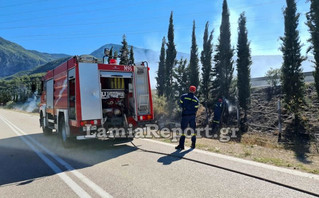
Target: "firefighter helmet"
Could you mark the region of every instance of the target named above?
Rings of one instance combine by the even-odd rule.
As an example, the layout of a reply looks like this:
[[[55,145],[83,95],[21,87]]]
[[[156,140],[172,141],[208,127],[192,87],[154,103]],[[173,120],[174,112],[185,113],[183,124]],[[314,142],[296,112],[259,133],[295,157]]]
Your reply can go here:
[[[196,87],[194,86],[190,86],[189,88],[189,92],[194,93],[196,92]]]

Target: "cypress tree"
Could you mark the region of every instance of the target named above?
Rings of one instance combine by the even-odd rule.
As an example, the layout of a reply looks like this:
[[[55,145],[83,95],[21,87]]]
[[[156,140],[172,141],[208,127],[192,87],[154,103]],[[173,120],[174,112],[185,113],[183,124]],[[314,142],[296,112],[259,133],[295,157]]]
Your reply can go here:
[[[205,29],[203,39],[203,49],[201,53],[201,58],[200,56],[202,67],[202,77],[200,89],[200,93],[203,97],[203,100],[207,102],[209,99],[210,82],[212,67],[212,58],[213,46],[212,42],[213,38],[213,30],[210,34],[209,31],[209,23],[207,22],[205,26]]]
[[[131,46],[130,50],[129,63],[133,65],[135,64],[134,55],[133,46]]]
[[[110,60],[113,59],[113,46],[112,46],[109,53],[108,59],[108,63],[110,63]]]
[[[190,86],[189,76],[187,75],[189,74],[187,64],[187,59],[184,60],[182,57],[177,63],[177,67],[174,68],[174,74],[173,72],[174,82],[174,91],[177,91],[179,95],[178,98],[181,94],[189,92],[188,91],[188,87]]]
[[[120,59],[120,63],[118,64],[123,65],[128,65],[129,59],[129,57],[128,44],[126,40],[126,36],[124,35],[123,35],[123,41],[121,42],[122,44],[122,48],[120,50],[121,55]]]
[[[248,109],[250,94],[250,66],[252,62],[251,60],[250,49],[250,44],[248,41],[248,34],[246,26],[246,19],[244,11],[240,16],[238,23],[239,24],[238,31],[237,55],[237,82],[238,92],[239,104],[245,111],[245,116],[246,114],[246,110]]]
[[[160,54],[157,75],[156,79],[157,81],[157,92],[158,96],[162,96],[164,95],[165,87],[165,71],[166,73],[165,66],[165,48],[166,42],[165,37],[163,37],[162,42],[161,50]]]
[[[173,70],[176,60],[176,54],[177,54],[174,42],[174,32],[173,17],[173,13],[172,11],[170,17],[169,21],[168,36],[167,35],[168,40],[166,52],[165,71],[166,69],[165,78],[166,82],[165,83],[165,89],[164,91],[167,98],[172,98],[173,92],[171,86],[172,88],[173,78]]]
[[[317,91],[318,99],[319,97],[319,1],[317,0],[310,0],[311,4],[310,6],[310,10],[307,14],[307,24],[309,28],[309,31],[311,35],[311,38],[308,40],[310,41],[312,45],[308,51],[312,50],[313,52],[314,58],[315,70],[313,74],[314,76],[315,82],[315,86]]]
[[[192,39],[192,43],[190,55],[189,75],[190,80],[190,84],[195,86],[198,87],[199,83],[199,67],[198,62],[199,64],[198,53],[198,49],[196,41],[195,28],[195,21],[193,21]]]
[[[220,35],[218,41],[219,44],[217,45],[216,54],[214,58],[215,64],[213,71],[214,80],[213,81],[213,93],[212,91],[214,97],[224,97],[229,98],[230,94],[229,95],[233,72],[234,71],[232,58],[233,56],[233,50],[231,46],[231,37],[229,17],[230,16],[228,8],[227,1],[225,0],[223,2],[222,19],[220,29]]]
[[[209,23],[207,22],[205,26],[205,29],[203,39],[203,49],[201,53],[201,57],[200,57],[202,65],[202,77],[201,84],[199,92],[202,97],[205,108],[206,117],[205,124],[209,123],[208,122],[209,115],[208,114],[208,106],[212,106],[213,101],[210,96],[211,81],[212,63],[212,57],[213,47],[212,43],[213,37],[213,30],[209,35]]]
[[[297,11],[296,4],[295,0],[286,0],[287,6],[283,12],[285,21],[285,29],[284,36],[280,38],[282,41],[281,50],[283,54],[283,64],[281,69],[282,73],[282,90],[284,94],[284,99],[287,106],[290,112],[296,116],[296,120],[298,120],[298,113],[300,105],[303,100],[304,77],[302,73],[301,64],[305,59],[305,58],[301,56],[301,45],[299,37],[299,32],[297,29],[300,15]]]
[[[118,51],[114,51],[113,58],[116,59],[118,58]]]

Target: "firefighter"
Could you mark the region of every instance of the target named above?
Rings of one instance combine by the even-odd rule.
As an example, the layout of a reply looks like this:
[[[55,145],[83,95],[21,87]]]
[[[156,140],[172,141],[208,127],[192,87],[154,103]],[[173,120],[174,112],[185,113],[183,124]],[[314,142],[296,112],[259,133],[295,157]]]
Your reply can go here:
[[[218,129],[222,115],[223,111],[223,102],[222,98],[219,98],[214,107],[214,114],[212,126],[213,133]]]
[[[191,139],[192,143],[191,148],[193,149],[195,148],[196,140],[196,120],[195,122],[196,117],[196,113],[198,109],[199,105],[199,101],[197,97],[194,95],[196,91],[196,87],[194,86],[190,86],[189,89],[189,93],[185,94],[182,95],[180,99],[180,106],[182,109],[182,117],[181,124],[182,134],[179,141],[179,145],[174,148],[183,150],[184,149],[185,137],[185,130],[189,123],[189,125],[194,131],[194,132]]]

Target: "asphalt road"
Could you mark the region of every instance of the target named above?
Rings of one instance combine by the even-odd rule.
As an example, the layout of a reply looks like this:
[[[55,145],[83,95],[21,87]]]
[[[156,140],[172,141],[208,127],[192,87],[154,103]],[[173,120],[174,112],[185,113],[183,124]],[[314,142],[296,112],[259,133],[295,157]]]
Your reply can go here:
[[[0,197],[175,197],[295,197],[316,197],[319,193],[319,176],[281,168],[198,150],[187,149],[181,152],[176,152],[173,145],[152,140],[138,139],[133,140],[134,146],[131,142],[107,141],[80,141],[73,148],[64,149],[56,135],[44,136],[38,124],[38,116],[0,109]]]

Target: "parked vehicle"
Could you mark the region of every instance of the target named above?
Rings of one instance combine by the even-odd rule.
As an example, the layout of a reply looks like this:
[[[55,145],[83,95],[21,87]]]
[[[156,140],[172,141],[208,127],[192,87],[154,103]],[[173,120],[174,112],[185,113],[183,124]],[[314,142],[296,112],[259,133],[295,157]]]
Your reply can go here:
[[[60,136],[63,143],[66,147],[72,139],[86,139],[88,129],[93,133],[100,128],[109,129],[113,127],[123,127],[134,126],[132,127],[142,126],[154,119],[149,72],[149,68],[145,61],[140,65],[120,65],[116,64],[116,59],[112,59],[109,63],[99,63],[98,59],[89,55],[83,55],[81,56],[74,56],[54,69],[47,72],[43,79],[43,91],[41,97],[40,112],[40,125],[43,129],[44,134],[49,134],[56,130]]]

